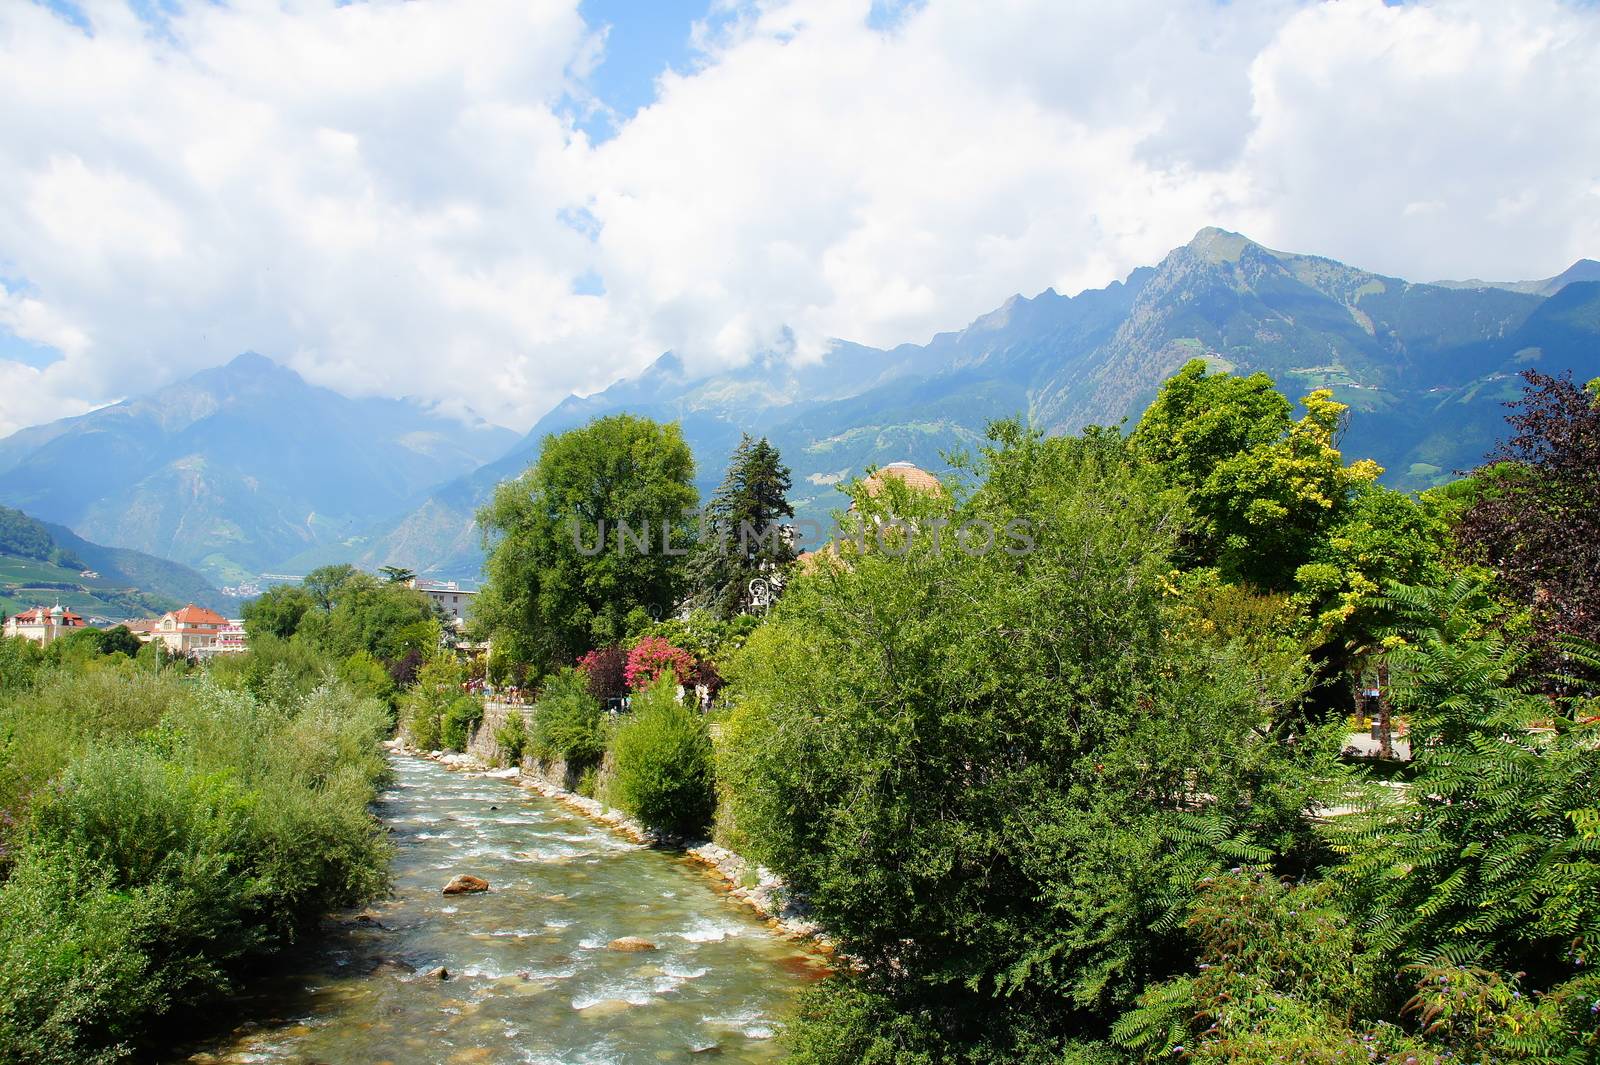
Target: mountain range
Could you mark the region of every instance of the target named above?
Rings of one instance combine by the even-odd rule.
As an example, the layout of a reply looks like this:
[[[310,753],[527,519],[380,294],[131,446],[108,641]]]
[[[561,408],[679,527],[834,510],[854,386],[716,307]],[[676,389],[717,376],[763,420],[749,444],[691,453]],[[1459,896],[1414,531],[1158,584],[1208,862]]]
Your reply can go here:
[[[0,501],[46,521],[60,523],[95,541],[129,547],[194,566],[218,583],[245,580],[321,543],[342,541],[375,522],[422,502],[428,489],[504,453],[517,434],[482,422],[466,424],[402,399],[352,398],[306,383],[298,374],[258,354],[249,353],[153,392],[77,416],[21,431],[0,442]]]
[[[1600,374],[1600,262],[1583,259],[1556,277],[1535,281],[1414,283],[1357,269],[1327,258],[1274,251],[1235,233],[1207,227],[1155,266],[1136,269],[1124,280],[1068,298],[1048,289],[1033,298],[1017,296],[956,332],[886,350],[841,341],[821,361],[803,364],[769,353],[731,371],[696,378],[669,352],[640,374],[589,397],[571,397],[556,407],[501,459],[438,488],[420,506],[344,547],[365,564],[397,563],[454,576],[476,575],[482,558],[470,517],[499,481],[517,474],[536,458],[543,438],[607,413],[626,411],[680,423],[699,460],[701,493],[712,491],[742,430],[768,436],[795,471],[794,501],[798,514],[824,520],[840,499],[834,486],[873,465],[902,459],[939,470],[949,449],[977,444],[989,420],[1017,416],[1050,433],[1137,418],[1165,378],[1194,356],[1239,373],[1265,371],[1292,397],[1326,386],[1352,408],[1344,450],[1382,462],[1390,485],[1413,490],[1439,483],[1476,464],[1504,431],[1504,402],[1521,393],[1515,374],[1526,367],[1573,372],[1583,380]]]
[[[795,472],[793,500],[800,515],[824,519],[841,499],[834,486],[873,465],[904,459],[937,471],[949,450],[976,444],[992,419],[1017,416],[1050,433],[1137,418],[1165,378],[1193,356],[1239,373],[1265,371],[1292,397],[1325,386],[1353,408],[1343,449],[1380,462],[1394,487],[1426,488],[1477,464],[1504,429],[1504,402],[1521,392],[1515,374],[1526,367],[1600,377],[1600,262],[1581,260],[1555,278],[1518,282],[1450,281],[1416,284],[1315,256],[1274,251],[1235,233],[1208,227],[1161,260],[1101,289],[1013,298],[963,329],[886,350],[838,341],[821,360],[803,362],[779,352],[762,352],[734,370],[697,376],[673,353],[591,397],[568,397],[521,438],[485,425],[457,426],[402,400],[350,400],[311,386],[259,356],[247,356],[148,396],[0,440],[0,500],[108,541],[175,557],[215,576],[268,567],[298,572],[327,561],[401,565],[439,577],[476,577],[482,560],[472,515],[498,484],[532,463],[545,436],[620,410],[679,423],[697,458],[701,492],[711,491],[742,431],[769,437]]]

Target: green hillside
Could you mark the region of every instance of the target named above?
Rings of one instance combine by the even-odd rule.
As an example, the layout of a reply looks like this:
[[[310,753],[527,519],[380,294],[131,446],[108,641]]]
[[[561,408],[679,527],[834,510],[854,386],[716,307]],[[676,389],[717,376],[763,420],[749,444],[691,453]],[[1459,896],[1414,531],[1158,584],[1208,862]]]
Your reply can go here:
[[[108,548],[82,539],[64,528],[41,522],[16,509],[0,507],[0,610],[9,615],[39,605],[52,606],[57,602],[78,614],[119,619],[152,616],[191,602],[222,610],[238,605],[192,570],[173,562],[126,549]]]

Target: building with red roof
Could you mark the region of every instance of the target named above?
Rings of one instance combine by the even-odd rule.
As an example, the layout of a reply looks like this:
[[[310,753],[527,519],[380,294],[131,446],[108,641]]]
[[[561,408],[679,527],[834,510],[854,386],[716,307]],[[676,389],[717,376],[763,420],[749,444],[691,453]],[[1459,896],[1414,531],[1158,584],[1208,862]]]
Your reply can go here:
[[[57,602],[53,608],[38,606],[8,618],[4,621],[3,634],[7,637],[20,636],[42,644],[48,644],[72,631],[87,627],[83,617],[65,609]]]
[[[216,648],[229,624],[228,619],[213,611],[191,603],[180,609],[163,615],[154,628],[152,638],[163,643],[170,653],[186,657],[209,652]]]

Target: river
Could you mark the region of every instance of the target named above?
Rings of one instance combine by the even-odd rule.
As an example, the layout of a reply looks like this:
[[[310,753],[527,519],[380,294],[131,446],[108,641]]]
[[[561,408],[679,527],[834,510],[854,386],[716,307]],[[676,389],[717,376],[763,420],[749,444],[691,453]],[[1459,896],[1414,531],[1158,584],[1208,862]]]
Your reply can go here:
[[[288,1062],[333,1065],[509,1063],[544,1065],[695,1061],[769,1062],[783,1057],[775,1037],[797,991],[823,974],[821,958],[771,933],[749,910],[719,896],[705,870],[682,857],[637,845],[544,797],[492,777],[449,771],[427,760],[401,755],[378,810],[396,842],[393,896],[335,921],[330,932],[288,959],[278,973],[254,982],[249,995],[229,1007],[250,1020],[222,1039],[186,1049],[177,1061],[200,1063]],[[492,883],[488,893],[447,897],[439,889],[456,873],[471,873]],[[626,954],[606,946],[620,937],[643,937],[658,949]],[[442,965],[449,978],[428,975]]]

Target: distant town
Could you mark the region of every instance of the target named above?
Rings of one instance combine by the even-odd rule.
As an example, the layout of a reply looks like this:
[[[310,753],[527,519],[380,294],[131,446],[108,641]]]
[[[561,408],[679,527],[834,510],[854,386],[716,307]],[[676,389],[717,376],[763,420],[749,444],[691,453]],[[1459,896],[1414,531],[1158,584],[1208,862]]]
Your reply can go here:
[[[107,630],[124,627],[143,644],[160,644],[169,655],[194,659],[246,652],[250,643],[243,618],[228,618],[208,608],[192,603],[153,618],[113,619],[92,615],[85,617],[56,601],[51,606],[37,605],[4,618],[3,637],[22,637],[44,646],[86,627]],[[446,623],[457,633],[464,631],[472,600],[478,591],[455,581],[437,581],[413,577],[402,582],[423,594]],[[224,593],[235,598],[249,598],[259,595],[264,588],[285,583],[299,584],[304,576],[262,573],[257,582],[249,582],[223,589]]]

